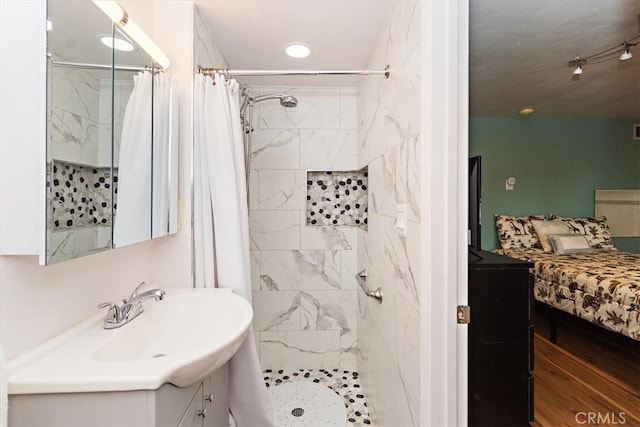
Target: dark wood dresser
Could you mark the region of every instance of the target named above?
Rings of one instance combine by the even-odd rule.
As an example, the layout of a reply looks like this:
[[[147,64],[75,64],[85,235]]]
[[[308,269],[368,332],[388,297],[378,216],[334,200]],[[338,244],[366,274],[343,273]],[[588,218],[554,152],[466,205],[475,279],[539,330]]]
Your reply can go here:
[[[469,426],[528,426],[533,419],[533,378],[530,372],[533,368],[533,327],[532,264],[484,251],[469,252],[469,269],[468,298],[470,309],[470,320],[468,333],[469,355],[468,362]]]

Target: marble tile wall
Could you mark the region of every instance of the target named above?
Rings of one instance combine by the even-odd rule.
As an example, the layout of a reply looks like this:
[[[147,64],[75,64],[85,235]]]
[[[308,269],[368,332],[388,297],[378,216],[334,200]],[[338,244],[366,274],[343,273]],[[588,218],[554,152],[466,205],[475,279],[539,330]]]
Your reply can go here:
[[[272,93],[288,93],[298,98],[298,106],[292,109],[284,108],[275,100],[262,102],[254,106],[250,193],[250,219],[254,328],[263,369],[355,369],[357,361],[357,284],[355,280],[357,257],[357,227],[307,226],[307,170],[355,170],[357,165],[356,94],[354,89],[323,89],[268,87],[251,87],[252,94],[261,95]]]
[[[382,304],[358,292],[358,343],[360,347],[358,363],[364,388],[367,390],[373,425],[420,426],[419,411],[420,350],[419,333],[420,295],[420,233],[421,211],[419,203],[420,184],[419,151],[421,146],[420,129],[420,85],[421,63],[420,53],[421,37],[419,2],[411,1],[395,1],[369,65],[371,69],[384,68],[388,63],[392,70],[390,79],[367,78],[362,80],[358,101],[359,140],[358,151],[359,167],[369,166],[369,213],[368,231],[358,231],[358,267],[367,269],[369,286],[374,289],[379,286],[383,288],[384,300]],[[404,233],[395,226],[397,204],[407,205],[408,230]]]
[[[334,369],[340,367],[355,369],[357,357],[356,315],[357,311],[356,298],[357,229],[353,227],[306,227],[306,170],[355,170],[357,165],[357,98],[355,89],[321,89],[269,87],[252,87],[251,91],[256,95],[287,92],[299,98],[298,106],[292,109],[282,108],[276,100],[256,104],[253,117],[253,135],[250,183],[250,214],[251,261],[255,338],[263,369]],[[195,65],[206,67],[229,67],[196,6],[195,11]]]
[[[52,79],[51,114],[49,118],[51,158],[72,163],[98,166],[99,138],[101,133],[100,124],[100,112],[101,100],[101,82],[93,72],[76,68],[71,68],[51,66]]]
[[[363,78],[360,90],[259,87],[252,88],[258,94],[286,92],[299,98],[298,108],[284,109],[275,101],[257,104],[255,108],[250,183],[250,219],[254,328],[263,369],[359,368],[364,389],[371,395],[369,401],[373,425],[419,425],[419,380],[420,248],[419,235],[421,216],[419,201],[421,171],[418,165],[420,146],[420,54],[421,36],[419,2],[407,1],[394,4],[369,65],[376,69],[391,65],[392,72],[390,80],[374,77]],[[368,231],[353,227],[306,227],[306,170],[356,170],[368,166]],[[225,60],[205,34],[206,27],[196,38],[196,66],[228,66]],[[385,299],[382,305],[365,296],[358,288],[354,275],[362,268],[368,269],[370,286],[383,286]],[[394,226],[397,203],[407,205],[409,229],[403,234]],[[203,25],[196,13],[196,27]]]
[[[97,226],[80,228],[76,229],[61,229],[47,235],[47,247],[50,254],[50,263],[57,263],[75,258],[82,254],[82,256],[103,251],[112,248],[112,242],[111,227],[99,225]]]
[[[120,73],[122,80],[116,81],[113,92],[109,72],[55,66],[51,66],[52,85],[51,92],[51,113],[49,117],[49,139],[48,156],[52,164],[49,180],[51,190],[50,194],[52,210],[47,215],[55,233],[48,238],[47,245],[52,261],[57,262],[72,258],[78,253],[87,253],[91,250],[100,251],[111,247],[110,225],[112,221],[111,206],[111,177],[112,157],[117,161],[124,112],[133,87],[132,73]],[[113,98],[114,128],[111,128]]]
[[[112,131],[111,127],[112,107],[112,91],[109,73],[56,66],[52,66],[52,100],[50,120],[50,148],[51,158],[72,163],[98,167],[110,167],[112,162]],[[116,80],[113,91],[114,123],[113,135],[114,151],[113,155],[117,163],[122,123],[127,103],[133,88],[133,73],[120,73],[121,80]]]

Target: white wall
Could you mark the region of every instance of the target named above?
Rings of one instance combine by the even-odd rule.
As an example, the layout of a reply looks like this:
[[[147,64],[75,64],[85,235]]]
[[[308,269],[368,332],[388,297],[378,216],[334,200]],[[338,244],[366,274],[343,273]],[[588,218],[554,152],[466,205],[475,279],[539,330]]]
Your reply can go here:
[[[162,286],[191,286],[190,190],[192,66],[193,26],[193,3],[189,1],[169,1],[139,2],[128,0],[120,3],[126,8],[130,7],[129,13],[157,43],[172,60],[171,72],[180,82],[180,199],[184,202],[182,216],[186,226],[176,235],[113,250],[46,267],[39,266],[37,256],[0,256],[0,340],[6,360],[15,357],[96,312],[96,305],[102,301],[115,300],[127,295],[139,281],[157,282]],[[2,156],[12,156],[12,147],[24,141],[40,141],[42,132],[31,125],[39,119],[25,114],[18,119],[19,134],[8,137],[4,132],[0,141]],[[39,7],[46,8],[46,2],[23,2],[33,8],[28,17],[37,28],[40,20],[43,30],[35,37],[45,37],[43,14]],[[32,63],[9,63],[1,60],[2,72],[28,69]],[[26,55],[33,64],[43,62],[45,53],[36,46]],[[33,99],[26,97],[13,97],[11,102],[28,111]],[[2,26],[0,37],[3,41],[14,40],[17,35],[6,33],[8,27]],[[1,120],[9,120],[9,112],[3,107]],[[2,174],[3,186],[10,184],[6,176]],[[1,203],[3,216],[8,213],[6,205]],[[44,98],[44,81],[43,91],[35,96]]]

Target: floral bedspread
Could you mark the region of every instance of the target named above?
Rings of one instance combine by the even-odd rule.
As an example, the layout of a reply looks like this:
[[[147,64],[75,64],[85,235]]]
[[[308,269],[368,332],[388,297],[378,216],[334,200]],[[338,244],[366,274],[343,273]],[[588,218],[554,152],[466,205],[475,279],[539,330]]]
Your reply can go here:
[[[612,250],[597,250],[592,253],[561,255],[546,253],[539,249],[514,250],[510,249],[494,251],[503,255],[535,263],[534,295],[537,300],[606,328],[640,341],[640,255]]]

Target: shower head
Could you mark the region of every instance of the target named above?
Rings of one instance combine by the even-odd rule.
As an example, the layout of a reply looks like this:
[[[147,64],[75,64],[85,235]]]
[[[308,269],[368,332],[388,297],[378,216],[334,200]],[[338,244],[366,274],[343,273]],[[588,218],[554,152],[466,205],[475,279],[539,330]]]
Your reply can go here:
[[[249,95],[246,87],[241,87],[241,95],[244,99],[240,108],[240,116],[244,129],[245,133],[249,133],[253,131],[251,127],[251,118],[247,121],[245,116],[246,116],[247,107],[251,107],[251,111],[255,103],[275,99],[279,99],[281,107],[290,108],[297,107],[298,101],[294,96],[285,94],[270,94],[259,96],[254,98]]]
[[[288,108],[293,108],[297,106],[298,102],[297,98],[294,97],[290,95],[284,95],[280,97],[280,102],[281,106]]]
[[[293,108],[297,106],[298,100],[294,96],[283,94],[270,94],[261,96],[253,98],[253,103],[257,103],[263,101],[274,99],[279,99],[281,106],[288,108]]]

